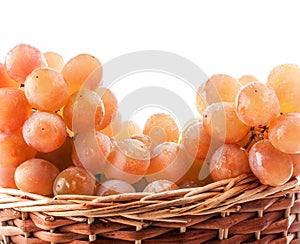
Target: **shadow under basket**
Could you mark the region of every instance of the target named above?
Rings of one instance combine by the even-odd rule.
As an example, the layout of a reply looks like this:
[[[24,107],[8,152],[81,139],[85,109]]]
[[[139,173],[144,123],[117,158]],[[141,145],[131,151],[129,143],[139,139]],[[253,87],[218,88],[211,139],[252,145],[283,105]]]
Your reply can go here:
[[[63,195],[50,198],[13,189],[0,188],[0,237],[1,243],[108,243],[140,243],[144,244],[177,243],[271,243],[300,243],[300,187],[297,179],[292,179],[287,183],[281,186],[273,187],[263,185],[252,175],[242,175],[235,178],[215,182],[202,187],[176,190],[153,194],[144,193],[124,194],[103,197],[74,195]]]

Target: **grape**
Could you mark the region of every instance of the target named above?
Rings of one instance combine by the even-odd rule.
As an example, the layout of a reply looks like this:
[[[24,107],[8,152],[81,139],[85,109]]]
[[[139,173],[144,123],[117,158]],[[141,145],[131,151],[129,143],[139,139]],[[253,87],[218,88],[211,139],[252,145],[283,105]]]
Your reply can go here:
[[[283,152],[292,154],[296,153],[300,153],[300,114],[298,113],[288,113],[280,116],[275,119],[270,123],[269,128],[269,139],[273,146],[277,149]]]
[[[101,130],[108,126],[111,123],[114,116],[116,112],[118,104],[118,101],[115,95],[110,89],[102,87],[98,87],[100,88],[97,88],[96,92],[101,98],[103,104],[104,110],[104,115],[101,121],[97,126],[96,128],[97,130]]]
[[[125,181],[112,179],[113,180],[107,180],[101,183],[98,188],[96,195],[101,196],[105,196],[118,194],[127,193],[134,193],[136,192],[132,185],[126,182]]]
[[[232,178],[242,174],[250,173],[251,172],[248,159],[247,153],[236,144],[224,144],[216,150],[212,157],[209,165],[210,169],[211,177],[213,181],[216,181],[224,179]]]
[[[1,103],[0,110],[0,132],[11,132],[18,129],[22,127],[23,124],[30,114],[31,112],[31,108],[25,96],[24,92],[16,88],[0,88],[0,99]]]
[[[15,183],[14,176],[16,168],[17,167],[11,166],[6,166],[0,165],[0,187],[8,188],[12,188],[17,189],[17,187]]]
[[[188,156],[184,149],[182,144],[177,144],[173,142],[165,142],[156,146],[151,156],[150,165],[147,171],[146,180],[150,182],[157,180],[169,180],[173,182],[177,182],[179,180],[185,175],[192,165],[194,160]]]
[[[121,114],[117,109],[116,111],[113,118],[111,122],[108,126],[101,130],[99,131],[106,135],[112,138],[121,130],[122,124],[122,119]],[[138,130],[140,131],[139,127]]]
[[[243,86],[248,84],[249,83],[254,82],[258,82],[257,78],[251,75],[244,75],[238,78],[239,83]]]
[[[132,139],[125,139],[120,141],[116,141],[113,148],[111,152],[108,156],[108,162],[105,169],[104,174],[107,179],[117,179],[125,181],[131,184],[138,182],[141,178],[145,175],[150,163],[150,153],[148,148],[145,148],[144,143],[138,140]]]
[[[261,183],[266,185],[275,186],[281,185],[285,183],[289,180],[292,175],[293,171],[293,164],[290,155],[284,153],[278,150],[272,145],[268,139],[258,141],[258,142],[253,145],[249,152],[249,163],[251,170],[255,176],[259,179]]]
[[[0,88],[9,87],[18,88],[20,84],[14,80],[9,76],[7,72],[4,64],[0,63]]]
[[[173,142],[177,143],[179,138],[179,129],[177,124],[173,117],[171,115],[163,113],[155,113],[148,118],[144,126],[143,130],[143,134],[150,136],[152,143],[152,148],[164,142]]]
[[[58,53],[49,51],[49,52],[42,53],[46,61],[48,67],[52,68],[60,72],[62,71],[64,65],[64,61],[62,56],[59,54]]]
[[[64,66],[62,70],[63,75],[65,80],[69,85],[70,90],[70,94],[73,94],[74,92],[80,90],[85,84],[85,88],[88,88],[92,90],[96,89],[100,84],[102,76],[102,65],[100,61],[95,57],[89,54],[80,54],[71,58]]]
[[[24,162],[18,166],[15,172],[15,182],[17,187],[22,191],[34,193],[42,195],[52,195],[53,183],[56,177],[59,173],[59,170],[52,164],[48,161],[41,159],[36,158],[34,159],[30,159]]]
[[[241,121],[250,126],[262,126],[266,125],[279,114],[280,106],[279,101],[274,89],[269,85],[258,82],[251,82],[241,88],[237,95],[236,99],[235,104],[236,111],[238,116]]]
[[[53,184],[53,191],[54,195],[68,194],[85,195],[94,195],[95,193],[96,181],[94,177],[84,169],[83,168],[75,167],[69,167],[58,174]]]
[[[209,78],[206,82],[204,88],[204,97],[205,97],[208,104],[210,104],[218,102],[234,102],[237,93],[241,86],[239,82],[237,80],[230,76],[225,74],[216,74]]]
[[[179,189],[178,184],[177,186],[174,182],[167,180],[157,180],[152,182],[151,182],[148,184],[146,186],[143,191],[143,192],[152,193],[157,193],[166,191],[175,190]]]
[[[45,153],[39,152],[37,152],[36,157],[37,158],[43,159],[49,161],[61,171],[70,166],[73,166],[72,155],[72,149],[73,145],[72,138],[68,137],[67,137],[64,143],[57,149],[53,151]]]
[[[292,176],[295,177],[300,176],[300,154],[290,154],[292,160],[293,166],[293,172]]]
[[[51,68],[45,67],[36,69],[28,75],[25,81],[25,93],[26,97],[33,108],[43,111],[55,112],[61,108],[65,103],[68,97],[69,89],[68,85],[63,78],[62,74],[55,70]]]
[[[206,158],[207,155],[210,148],[211,140],[211,138],[207,133],[203,126],[203,120],[200,120],[190,125],[183,131],[182,136],[183,145],[185,149],[193,158],[198,159],[202,159]]]
[[[208,106],[205,110],[203,114],[203,126],[206,131],[213,139],[217,139],[223,142],[228,143],[235,143],[239,141],[247,135],[250,129],[250,127],[241,122],[236,113],[234,107],[234,103],[224,102],[214,103]]]
[[[25,44],[19,44],[10,50],[6,56],[5,61],[5,63],[6,69],[8,73],[13,79],[22,84],[24,83],[27,76],[36,68],[46,66],[46,63],[42,53],[36,48],[32,46]]]
[[[64,142],[67,136],[66,126],[62,118],[58,115],[54,113],[36,111],[26,120],[23,126],[23,135],[26,143],[35,149],[40,152],[44,152],[44,153],[53,151],[59,148]]]
[[[268,77],[267,83],[274,88],[278,97],[280,104],[280,112],[283,113],[296,112],[300,112],[300,98],[299,100],[300,92],[300,88],[299,84],[300,76],[300,69],[297,65],[293,64],[282,64],[273,68],[269,74]]]
[[[139,126],[135,122],[128,120],[130,121],[123,121],[121,124],[120,128],[116,134],[112,137],[116,140],[122,140],[131,138],[132,135],[139,134],[141,133],[141,130]]]
[[[63,109],[63,117],[66,124],[69,129],[77,134],[78,131],[95,129],[100,123],[103,117],[104,110],[102,102],[100,96],[98,96],[96,92],[86,89],[82,89],[82,90],[75,92],[70,96],[65,105]],[[91,122],[94,121],[94,123]]]
[[[23,137],[21,128],[19,130],[9,133],[0,133],[0,166],[6,167],[10,166],[12,167],[16,167],[22,163],[22,162],[32,158],[36,156],[36,150],[29,146],[28,146]]]
[[[94,135],[87,133],[83,135],[83,138],[80,137],[80,135],[75,136],[74,141],[74,145],[72,152],[72,159],[75,166],[84,168],[93,174],[98,174],[103,172],[106,163],[106,159],[112,149],[112,144],[110,138],[104,134],[96,131]],[[97,142],[94,144],[94,140]]]

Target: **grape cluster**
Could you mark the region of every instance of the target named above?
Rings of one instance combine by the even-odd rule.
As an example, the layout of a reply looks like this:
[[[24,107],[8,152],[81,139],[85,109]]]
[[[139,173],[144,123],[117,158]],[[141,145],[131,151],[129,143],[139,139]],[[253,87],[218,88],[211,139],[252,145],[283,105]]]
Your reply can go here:
[[[174,117],[166,113],[158,113],[150,115],[142,129],[133,121],[122,121],[122,115],[118,109],[118,99],[111,89],[102,85],[102,63],[92,54],[80,54],[65,62],[62,56],[55,52],[43,52],[32,46],[20,43],[9,51],[0,67],[0,186],[50,196],[60,194],[107,195],[140,191],[149,192],[157,192],[204,185],[210,182],[232,177],[245,173],[252,173],[264,184],[274,186],[286,183],[290,178],[300,176],[300,103],[299,96],[300,68],[291,64],[280,65],[272,70],[266,82],[259,82],[254,76],[246,75],[236,79],[223,73],[214,75],[201,85],[195,95],[195,105],[200,115],[196,118],[191,118],[181,131]]]

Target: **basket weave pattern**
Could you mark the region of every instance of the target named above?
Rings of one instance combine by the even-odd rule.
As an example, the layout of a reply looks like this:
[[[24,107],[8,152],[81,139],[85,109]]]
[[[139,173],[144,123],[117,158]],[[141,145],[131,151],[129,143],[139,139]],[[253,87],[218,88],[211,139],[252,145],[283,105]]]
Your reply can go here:
[[[0,188],[0,237],[2,243],[133,243],[154,244],[163,243],[280,243],[300,243],[300,189],[298,179],[293,179],[282,186],[272,187],[260,184],[253,175],[242,175],[235,178],[220,181],[201,187],[176,190],[153,194],[145,193],[123,194],[103,197],[91,196],[63,195],[50,198],[17,190]]]

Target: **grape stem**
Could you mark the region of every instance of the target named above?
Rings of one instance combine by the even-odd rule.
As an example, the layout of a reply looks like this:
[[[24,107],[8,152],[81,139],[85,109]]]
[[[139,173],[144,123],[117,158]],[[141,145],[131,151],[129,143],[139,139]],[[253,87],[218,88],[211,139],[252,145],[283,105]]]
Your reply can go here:
[[[253,142],[257,142],[261,140],[265,139],[265,135],[269,134],[268,133],[268,126],[260,126],[256,127],[251,127],[250,129],[251,135],[248,141],[244,147],[243,147],[246,151],[252,143]]]

